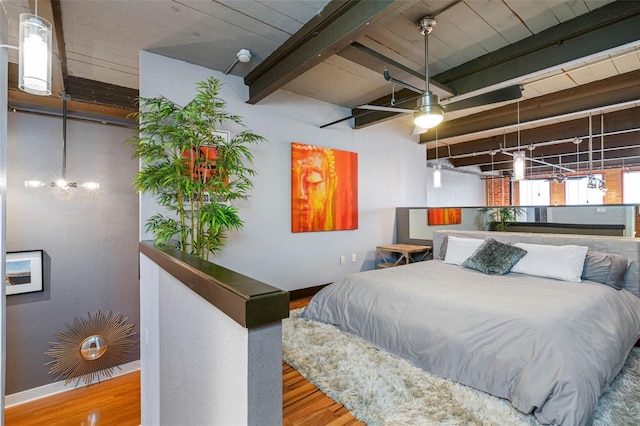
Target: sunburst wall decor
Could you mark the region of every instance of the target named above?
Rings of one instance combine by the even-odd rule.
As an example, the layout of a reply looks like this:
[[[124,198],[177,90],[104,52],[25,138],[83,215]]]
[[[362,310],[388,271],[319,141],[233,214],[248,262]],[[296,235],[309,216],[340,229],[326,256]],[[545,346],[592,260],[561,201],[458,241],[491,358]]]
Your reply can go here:
[[[54,347],[45,353],[55,359],[44,365],[53,364],[48,374],[57,374],[56,379],[65,378],[65,385],[77,378],[76,387],[82,378],[86,385],[100,379],[101,374],[111,377],[114,368],[128,361],[126,356],[135,343],[132,330],[134,324],[127,324],[127,319],[118,314],[112,315],[111,310],[106,315],[99,311],[94,315],[88,314],[88,318],[75,318],[72,326],[66,324],[67,330],[55,334],[59,342],[49,342]]]

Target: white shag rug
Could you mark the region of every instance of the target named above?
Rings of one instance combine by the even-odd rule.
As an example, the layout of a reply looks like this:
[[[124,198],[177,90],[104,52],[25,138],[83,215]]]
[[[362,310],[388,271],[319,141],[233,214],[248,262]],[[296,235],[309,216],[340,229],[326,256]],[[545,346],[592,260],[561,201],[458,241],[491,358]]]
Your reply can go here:
[[[386,425],[538,425],[534,416],[520,413],[507,401],[430,374],[397,357],[379,349],[352,335],[345,333],[330,325],[297,318],[302,309],[291,311],[291,317],[283,321],[283,359],[327,395],[350,410],[354,416],[371,426]],[[593,421],[594,426],[611,426],[638,425],[640,420],[640,348],[634,348],[622,371],[611,385],[610,390],[601,397]]]

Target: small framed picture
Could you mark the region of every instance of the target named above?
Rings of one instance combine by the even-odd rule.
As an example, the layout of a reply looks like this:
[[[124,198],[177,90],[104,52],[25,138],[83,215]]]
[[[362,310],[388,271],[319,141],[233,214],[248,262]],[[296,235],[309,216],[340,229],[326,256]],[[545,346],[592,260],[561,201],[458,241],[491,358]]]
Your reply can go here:
[[[35,250],[31,251],[7,252],[6,255],[5,284],[6,288],[6,295],[11,295],[43,291],[43,250]]]

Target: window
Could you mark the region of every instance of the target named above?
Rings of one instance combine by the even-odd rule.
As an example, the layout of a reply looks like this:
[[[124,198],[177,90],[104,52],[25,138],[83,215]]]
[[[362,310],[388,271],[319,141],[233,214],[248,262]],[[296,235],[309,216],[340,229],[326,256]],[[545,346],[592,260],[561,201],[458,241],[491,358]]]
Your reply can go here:
[[[565,183],[565,197],[567,205],[594,204],[603,204],[604,200],[604,193],[600,190],[596,188],[594,189],[587,187],[588,181],[588,177],[582,177],[578,179],[568,179]],[[602,179],[602,174],[594,174],[595,178]]]
[[[550,205],[550,185],[548,180],[521,180],[519,183],[519,205],[525,206],[544,205]]]
[[[623,173],[623,203],[632,204],[640,204],[640,190],[637,188],[640,188],[640,170],[635,172],[627,172]]]

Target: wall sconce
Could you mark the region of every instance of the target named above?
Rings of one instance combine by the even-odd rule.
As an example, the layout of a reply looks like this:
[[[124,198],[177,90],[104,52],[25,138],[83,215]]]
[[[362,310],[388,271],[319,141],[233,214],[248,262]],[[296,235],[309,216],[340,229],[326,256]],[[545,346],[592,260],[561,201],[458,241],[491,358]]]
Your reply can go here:
[[[67,112],[67,103],[70,98],[69,95],[63,94],[62,96],[63,102],[63,150],[62,173],[62,177],[54,182],[50,182],[50,186],[56,188],[66,190],[70,188],[77,188],[78,186],[90,190],[95,190],[99,189],[99,183],[95,182],[87,182],[79,185],[75,182],[68,182],[66,176],[66,134]],[[38,188],[46,185],[44,182],[35,180],[28,180],[24,182],[26,188]]]

